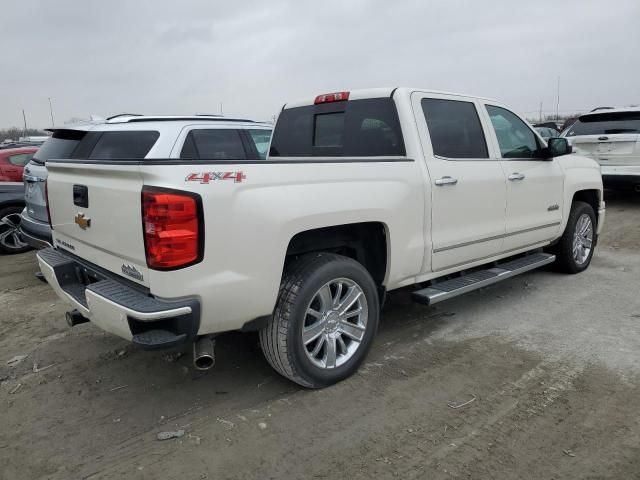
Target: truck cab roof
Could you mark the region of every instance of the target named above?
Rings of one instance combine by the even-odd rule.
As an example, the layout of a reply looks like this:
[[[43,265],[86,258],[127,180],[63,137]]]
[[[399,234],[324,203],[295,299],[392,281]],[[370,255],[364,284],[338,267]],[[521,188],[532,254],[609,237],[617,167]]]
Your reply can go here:
[[[458,93],[421,88],[409,87],[383,87],[379,88],[357,89],[339,92],[337,93],[348,93],[348,100],[357,100],[375,98],[393,97],[397,95],[409,96],[414,92],[430,93],[440,95],[450,95],[484,100],[493,102],[500,103],[493,99]],[[327,95],[332,95],[332,93],[325,93],[312,98],[308,98],[290,102],[284,105],[283,109],[293,108],[297,107],[313,105],[320,96]]]

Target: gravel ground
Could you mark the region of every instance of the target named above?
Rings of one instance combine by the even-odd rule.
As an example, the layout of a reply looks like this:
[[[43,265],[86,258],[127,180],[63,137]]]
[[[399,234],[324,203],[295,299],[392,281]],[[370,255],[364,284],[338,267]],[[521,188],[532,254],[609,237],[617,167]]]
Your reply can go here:
[[[384,311],[381,330],[365,365],[353,378],[322,391],[306,391],[274,374],[261,355],[256,335],[227,334],[218,340],[216,368],[204,374],[192,370],[189,351],[182,356],[142,352],[88,324],[68,330],[63,317],[66,308],[46,285],[35,280],[34,252],[0,259],[0,479],[160,478],[209,479],[287,478],[306,479],[345,477],[352,479],[388,478],[627,479],[640,477],[640,198],[620,194],[609,198],[606,226],[590,270],[571,277],[545,270],[533,272],[430,308],[412,303],[406,290],[392,294]],[[160,442],[157,433],[183,430],[184,435]],[[29,356],[11,367],[6,363],[18,354]]]

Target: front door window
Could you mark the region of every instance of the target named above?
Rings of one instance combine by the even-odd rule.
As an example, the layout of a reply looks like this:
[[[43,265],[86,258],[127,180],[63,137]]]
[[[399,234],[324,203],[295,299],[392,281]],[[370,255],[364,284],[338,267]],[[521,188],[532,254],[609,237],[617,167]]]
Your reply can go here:
[[[504,108],[488,105],[486,107],[496,134],[502,158],[510,159],[515,158],[538,158],[540,153],[540,146],[534,133],[522,120],[513,113]]]

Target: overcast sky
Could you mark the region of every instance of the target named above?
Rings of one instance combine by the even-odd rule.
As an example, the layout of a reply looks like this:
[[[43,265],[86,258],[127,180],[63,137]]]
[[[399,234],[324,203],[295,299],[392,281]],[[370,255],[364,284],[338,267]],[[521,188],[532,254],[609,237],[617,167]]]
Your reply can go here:
[[[91,114],[107,116],[123,112],[158,114],[219,113],[221,101],[225,114],[268,120],[288,101],[333,91],[378,86],[416,86],[496,98],[507,103],[526,116],[535,116],[541,101],[545,111],[556,111],[556,79],[560,75],[560,112],[588,110],[596,106],[640,104],[640,0],[537,0],[528,2],[511,0],[439,1],[367,0],[317,1],[111,0],[107,1],[71,0],[3,0],[1,10],[0,127],[21,126],[24,107],[29,127],[50,127],[48,96],[52,98],[56,124]]]

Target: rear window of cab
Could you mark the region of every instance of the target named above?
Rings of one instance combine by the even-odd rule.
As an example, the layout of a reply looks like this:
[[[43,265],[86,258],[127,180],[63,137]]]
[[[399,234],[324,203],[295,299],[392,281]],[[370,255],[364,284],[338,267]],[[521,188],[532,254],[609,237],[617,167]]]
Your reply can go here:
[[[392,98],[374,98],[370,99],[342,101],[286,109],[281,112],[274,131],[269,153],[270,157],[305,157],[326,156],[330,157],[405,156],[406,152],[396,107]]]

